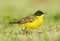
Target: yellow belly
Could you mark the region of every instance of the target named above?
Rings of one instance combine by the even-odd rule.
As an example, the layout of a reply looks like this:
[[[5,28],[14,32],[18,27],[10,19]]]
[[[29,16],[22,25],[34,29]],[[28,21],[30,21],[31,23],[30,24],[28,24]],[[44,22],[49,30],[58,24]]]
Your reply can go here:
[[[43,18],[39,17],[41,18],[38,18],[34,21],[29,23],[21,24],[21,26],[26,28],[29,29],[37,29],[43,22]]]

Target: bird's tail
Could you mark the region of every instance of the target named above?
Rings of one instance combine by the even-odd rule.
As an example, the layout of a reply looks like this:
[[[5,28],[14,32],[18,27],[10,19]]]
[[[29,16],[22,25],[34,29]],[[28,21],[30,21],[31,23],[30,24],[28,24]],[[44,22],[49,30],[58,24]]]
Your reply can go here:
[[[18,22],[9,22],[9,24],[18,24]]]

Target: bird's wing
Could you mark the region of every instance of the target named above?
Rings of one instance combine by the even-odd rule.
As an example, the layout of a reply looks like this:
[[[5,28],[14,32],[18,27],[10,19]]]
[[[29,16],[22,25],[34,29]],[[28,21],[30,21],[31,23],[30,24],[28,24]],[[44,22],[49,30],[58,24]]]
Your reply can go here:
[[[18,21],[19,24],[22,24],[31,22],[35,21],[36,17],[37,16],[28,16]]]

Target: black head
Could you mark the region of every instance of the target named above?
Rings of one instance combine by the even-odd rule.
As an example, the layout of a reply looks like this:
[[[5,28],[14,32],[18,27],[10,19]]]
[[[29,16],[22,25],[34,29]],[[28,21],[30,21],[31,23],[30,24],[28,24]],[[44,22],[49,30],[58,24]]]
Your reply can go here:
[[[39,15],[45,14],[43,12],[38,10],[34,15],[37,16],[41,16]]]

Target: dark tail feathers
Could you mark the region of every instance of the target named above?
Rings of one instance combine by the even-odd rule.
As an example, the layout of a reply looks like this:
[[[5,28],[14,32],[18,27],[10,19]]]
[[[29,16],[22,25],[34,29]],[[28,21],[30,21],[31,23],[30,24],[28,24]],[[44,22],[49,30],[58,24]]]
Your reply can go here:
[[[9,22],[9,24],[18,24],[18,22]]]

